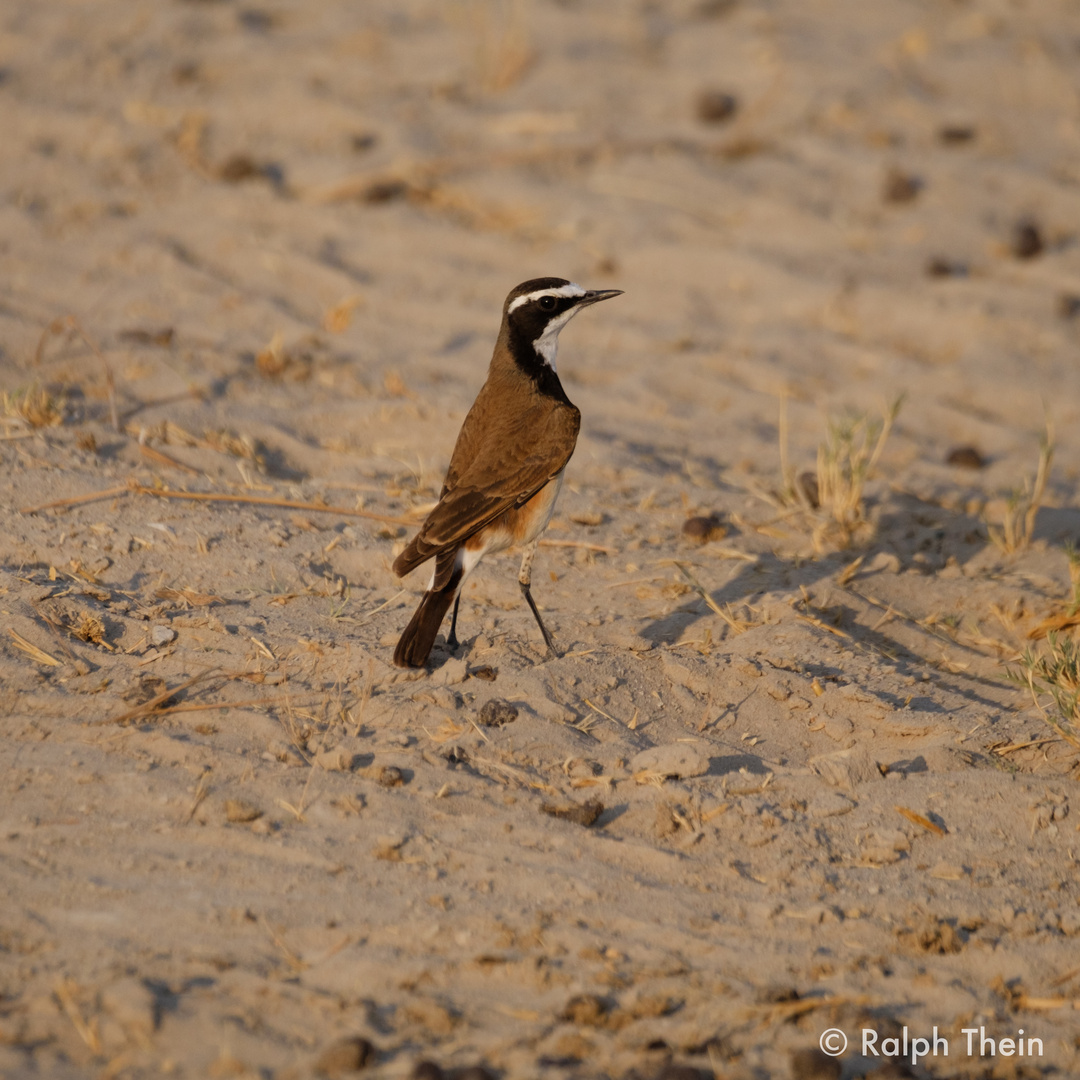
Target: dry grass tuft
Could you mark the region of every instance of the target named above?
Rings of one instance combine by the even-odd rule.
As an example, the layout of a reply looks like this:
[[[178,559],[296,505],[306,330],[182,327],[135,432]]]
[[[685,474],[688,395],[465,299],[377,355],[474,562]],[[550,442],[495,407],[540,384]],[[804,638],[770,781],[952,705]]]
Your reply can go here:
[[[1044,435],[1040,440],[1039,459],[1034,480],[1025,479],[1023,486],[1013,491],[1008,499],[1003,522],[1000,527],[988,525],[988,531],[991,541],[1007,555],[1026,550],[1033,537],[1036,516],[1044,494],[1050,471],[1055,448],[1053,425],[1048,419]]]
[[[901,395],[877,419],[863,413],[829,421],[826,441],[818,447],[816,472],[797,475],[789,461],[786,397],[781,398],[779,431],[782,489],[776,502],[782,507],[803,511],[813,523],[813,544],[818,552],[830,546],[847,548],[869,524],[866,517],[864,494],[865,485],[874,472],[903,401]]]
[[[63,421],[64,402],[36,384],[32,384],[23,390],[0,393],[0,406],[5,416],[19,419],[34,429],[60,425]]]
[[[103,620],[96,615],[88,611],[84,611],[72,612],[65,621],[65,627],[72,636],[81,641],[108,646],[106,639],[106,628]]]
[[[267,346],[257,353],[255,359],[255,365],[258,372],[265,377],[271,379],[281,378],[289,368],[293,367],[294,360],[291,354],[285,349],[281,332],[275,332]]]
[[[1030,648],[1019,658],[1019,671],[1007,670],[1007,678],[1028,687],[1034,702],[1045,720],[1058,735],[1080,750],[1080,646],[1073,638],[1053,633],[1048,634],[1046,651],[1038,652]],[[1055,712],[1049,712],[1043,707],[1039,699],[1047,696],[1052,699]]]
[[[1045,618],[1028,632],[1028,639],[1033,640],[1041,640],[1052,632],[1058,632],[1080,625],[1080,550],[1070,543],[1066,545],[1065,550],[1068,559],[1071,590],[1071,596],[1063,608]]]
[[[345,297],[335,304],[328,308],[323,317],[323,328],[327,331],[333,333],[344,333],[352,323],[355,311],[364,304],[364,298],[358,294],[352,294]]]
[[[866,522],[863,494],[865,485],[877,464],[902,402],[899,397],[877,420],[864,414],[830,422],[827,440],[819,448],[817,458],[817,486],[820,511],[828,516],[814,531],[815,547],[821,547],[827,539],[835,538],[840,547],[847,547]]]
[[[238,459],[250,461],[261,471],[266,469],[266,448],[250,435],[242,434],[237,435],[225,430],[217,431],[206,430],[202,444],[216,451],[228,454]]]
[[[473,69],[470,81],[484,94],[494,95],[504,92],[519,82],[535,61],[536,54],[529,42],[524,17],[525,5],[519,0],[495,3],[490,0],[473,0],[468,9],[468,31],[474,45]]]

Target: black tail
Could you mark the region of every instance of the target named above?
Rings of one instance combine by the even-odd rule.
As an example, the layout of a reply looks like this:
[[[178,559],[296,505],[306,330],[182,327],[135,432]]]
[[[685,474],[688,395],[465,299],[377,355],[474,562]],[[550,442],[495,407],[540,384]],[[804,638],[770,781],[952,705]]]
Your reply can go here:
[[[400,667],[423,667],[426,663],[443,620],[455,597],[457,582],[455,581],[444,590],[426,592],[400,639],[394,653],[394,663]]]

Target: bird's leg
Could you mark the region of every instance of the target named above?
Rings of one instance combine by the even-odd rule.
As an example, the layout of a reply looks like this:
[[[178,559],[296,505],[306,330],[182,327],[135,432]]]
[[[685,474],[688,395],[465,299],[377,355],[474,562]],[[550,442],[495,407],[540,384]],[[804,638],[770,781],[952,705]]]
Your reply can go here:
[[[447,645],[450,650],[455,651],[460,646],[456,635],[456,623],[458,615],[458,610],[460,602],[460,590],[455,598],[450,629],[447,641]]]
[[[538,539],[527,546],[523,555],[519,577],[519,583],[522,593],[534,616],[542,634],[544,641],[553,657],[558,658],[559,655],[555,648],[550,635],[543,622],[530,592],[532,566],[538,543]]]

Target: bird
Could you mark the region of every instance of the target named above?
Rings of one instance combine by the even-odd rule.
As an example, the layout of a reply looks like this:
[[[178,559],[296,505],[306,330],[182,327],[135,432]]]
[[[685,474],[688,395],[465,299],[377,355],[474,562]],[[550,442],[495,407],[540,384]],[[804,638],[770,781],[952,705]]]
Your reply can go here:
[[[531,594],[531,570],[539,539],[551,520],[566,466],[574,451],[580,426],[580,412],[566,396],[556,366],[559,332],[583,308],[623,293],[617,289],[588,290],[562,277],[545,277],[528,280],[512,289],[503,304],[501,325],[484,385],[462,423],[438,502],[392,567],[400,578],[430,559],[435,559],[431,579],[416,610],[397,643],[393,659],[398,667],[424,667],[448,609],[455,605],[447,642],[452,651],[457,648],[456,625],[462,585],[484,556],[516,545],[524,548],[518,583],[551,655],[558,655]]]

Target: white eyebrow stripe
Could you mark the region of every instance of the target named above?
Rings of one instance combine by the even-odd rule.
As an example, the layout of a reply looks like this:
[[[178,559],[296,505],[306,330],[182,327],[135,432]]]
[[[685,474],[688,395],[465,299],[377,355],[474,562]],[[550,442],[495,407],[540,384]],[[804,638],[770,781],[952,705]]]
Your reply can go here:
[[[564,298],[585,296],[586,290],[580,286],[571,282],[566,285],[554,288],[538,290],[534,292],[517,297],[512,301],[507,310],[508,314],[512,312],[525,303],[547,296]]]

